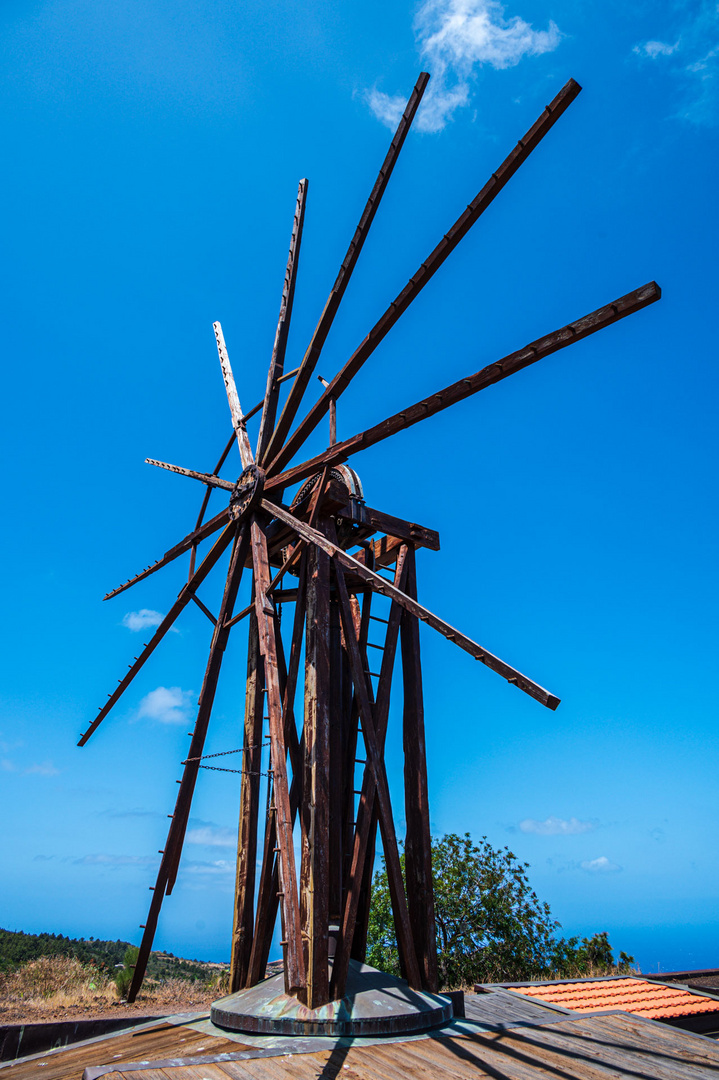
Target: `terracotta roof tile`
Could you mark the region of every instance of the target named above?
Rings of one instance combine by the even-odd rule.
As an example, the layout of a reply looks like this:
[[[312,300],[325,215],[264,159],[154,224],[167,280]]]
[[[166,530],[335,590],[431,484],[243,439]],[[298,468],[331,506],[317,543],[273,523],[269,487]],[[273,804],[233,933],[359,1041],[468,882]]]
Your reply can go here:
[[[660,985],[633,978],[614,979],[560,983],[537,983],[522,987],[512,987],[512,991],[580,1012],[592,1012],[610,1009],[619,1009],[652,1019],[665,1019],[704,1013],[719,1012],[719,1001],[674,987]]]

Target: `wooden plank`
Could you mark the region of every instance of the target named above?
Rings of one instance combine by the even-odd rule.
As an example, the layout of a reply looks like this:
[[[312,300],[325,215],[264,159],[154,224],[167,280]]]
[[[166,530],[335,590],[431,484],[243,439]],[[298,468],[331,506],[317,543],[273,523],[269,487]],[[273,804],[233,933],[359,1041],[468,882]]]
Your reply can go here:
[[[330,564],[329,555],[314,546],[308,553],[307,582],[304,705],[304,773],[301,815],[302,831],[302,866],[300,884],[300,905],[307,984],[306,1003],[309,1008],[317,1008],[329,1002],[328,963],[329,884],[329,637],[329,598]]]
[[[213,474],[201,472],[178,466],[154,459],[146,458],[144,462],[165,470],[200,481],[208,486],[226,490],[233,491],[236,485],[234,482],[225,480]]]
[[[396,433],[432,416],[548,356],[606,327],[660,299],[662,291],[654,281],[539,339],[471,375],[404,409],[371,428],[339,443],[304,463],[272,477],[264,486],[267,493],[274,488],[283,489],[300,481],[325,466],[334,466],[345,461],[352,455],[390,437]]]
[[[308,184],[307,179],[301,179],[299,185],[288,257],[283,286],[281,303],[271,359],[255,457],[261,465],[275,425],[280,388],[280,379],[283,373],[286,348],[298,269]]]
[[[302,361],[299,371],[291,388],[280,418],[261,464],[271,461],[279,452],[288,434],[317,363],[375,215],[420,102],[430,76],[422,71],[413,90],[367,202],[318,323]]]
[[[268,476],[276,476],[295,455],[328,410],[330,399],[337,400],[375,349],[478,219],[582,89],[574,80],[569,80],[484,186],[451,227],[371,330],[327,388],[268,466]]]
[[[102,600],[108,600],[132,587],[133,585],[149,576],[189,550],[196,548],[198,544],[229,522],[229,510],[225,509],[209,521],[197,528],[171,549],[161,558],[128,581],[104,596]]]
[[[425,738],[424,711],[418,618],[403,610],[401,621],[402,664],[404,689],[403,732],[406,836],[405,843],[405,874],[410,920],[424,988],[432,993],[439,989],[436,947],[436,934]],[[405,592],[417,600],[416,563],[414,548],[406,548],[407,576]]]
[[[355,634],[348,594],[341,564],[335,559],[334,570],[344,632],[361,721],[367,758],[358,815],[350,879],[337,950],[333,966],[331,991],[332,999],[342,996],[347,975],[357,913],[357,907],[371,815],[370,794],[374,786],[379,806],[379,819],[401,964],[410,987],[419,988],[420,976],[413,945],[395,832],[389,791],[383,757],[378,746],[368,678],[363,668],[361,655]]]
[[[247,978],[254,927],[253,916],[256,866],[264,703],[264,677],[256,615],[254,611],[250,614],[243,748],[243,770],[241,784],[238,847],[231,951],[230,994],[244,987]]]
[[[269,722],[277,841],[279,848],[279,880],[282,897],[283,925],[286,944],[283,948],[286,993],[297,993],[307,984],[302,949],[296,872],[292,834],[292,821],[286,764],[286,748],[277,662],[277,654],[272,607],[265,594],[270,582],[266,537],[255,515],[251,522],[251,539],[255,579],[255,601],[261,652],[264,664]]]
[[[356,559],[335,545],[307,524],[299,521],[284,508],[263,499],[261,505],[266,510],[292,526],[299,535],[309,542],[319,545],[344,566],[378,592],[396,601],[407,610],[511,683],[549,708],[555,710],[560,702],[558,698],[435,615],[380,576],[364,566]]]
[[[243,470],[255,462],[249,441],[233,374],[220,322],[214,322],[213,329],[215,334],[219,357],[234,429],[240,453]]]
[[[142,985],[164,896],[171,893],[176,879],[193,796],[218,681],[229,632],[224,623],[232,614],[244,567],[244,561],[249,539],[247,527],[241,526],[235,536],[233,549],[218,620],[214,630],[204,678],[198,701],[197,717],[159,870],[127,999],[133,1003]]]
[[[212,473],[215,477],[218,475],[235,441],[235,436],[233,431]],[[208,485],[206,489],[196,523],[195,530],[200,529],[202,525],[212,491],[212,486]],[[194,573],[197,548],[197,544],[193,544],[191,548],[190,567],[189,565],[188,579]]]
[[[234,524],[228,525],[193,576],[181,589],[177,599],[141,653],[130,666],[128,672],[120,681],[114,692],[108,696],[108,700],[100,709],[97,716],[79,740],[78,746],[84,746],[102,721],[119,699],[141,669],[192,598],[195,591],[213,568],[232,540],[236,530]]]

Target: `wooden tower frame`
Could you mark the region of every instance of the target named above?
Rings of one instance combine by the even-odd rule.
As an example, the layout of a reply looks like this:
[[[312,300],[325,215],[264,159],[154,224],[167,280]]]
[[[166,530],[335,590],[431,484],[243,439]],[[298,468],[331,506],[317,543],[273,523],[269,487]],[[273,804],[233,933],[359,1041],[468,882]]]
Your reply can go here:
[[[283,372],[304,221],[307,181],[300,182],[277,328],[263,401],[243,414],[220,323],[214,329],[234,431],[211,475],[148,459],[153,464],[200,481],[207,487],[195,528],[154,564],[106,596],[116,596],[185,553],[190,555],[189,575],[173,606],[81,739],[84,745],[189,603],[199,605],[214,627],[195,723],[129,995],[133,1001],[142,984],[164,896],[173,892],[199,769],[208,767],[204,747],[223,657],[231,629],[246,617],[249,631],[231,975],[231,990],[254,986],[264,977],[278,911],[281,916],[285,991],[313,1009],[343,996],[351,959],[364,960],[376,837],[379,828],[386,863],[402,973],[412,988],[437,991],[437,978],[419,625],[424,622],[547,708],[556,709],[559,699],[422,606],[417,599],[416,548],[439,549],[438,533],[366,506],[358,476],[344,462],[361,451],[654,302],[661,294],[654,281],[535,341],[342,442],[336,442],[336,403],[372,352],[581,90],[573,79],[567,83],[466,208],[332,380],[295,428],[291,429],[429,78],[420,74],[303,359],[296,371]],[[393,672],[398,651],[402,663],[405,806],[405,881],[402,871],[384,758]],[[228,550],[229,564],[220,610],[215,616],[197,595],[201,584]],[[328,449],[300,464],[291,464],[311,433],[329,413]],[[236,441],[242,467],[238,481],[223,480],[218,474]],[[294,618],[288,647],[280,634],[278,603],[294,603]],[[252,602],[243,611],[233,610],[244,570],[252,572]],[[205,522],[210,492],[224,488],[230,499],[224,511]],[[264,743],[269,744],[266,809],[260,803]],[[245,425],[258,412],[261,418],[254,453]],[[297,823],[301,846],[299,874],[292,837]],[[381,617],[372,603],[376,594],[390,601]],[[220,534],[198,562],[199,545]],[[284,382],[291,383],[281,411],[280,396]],[[301,483],[289,506],[284,493]],[[262,854],[259,876],[254,873],[259,849]],[[302,709],[295,704],[303,680]]]

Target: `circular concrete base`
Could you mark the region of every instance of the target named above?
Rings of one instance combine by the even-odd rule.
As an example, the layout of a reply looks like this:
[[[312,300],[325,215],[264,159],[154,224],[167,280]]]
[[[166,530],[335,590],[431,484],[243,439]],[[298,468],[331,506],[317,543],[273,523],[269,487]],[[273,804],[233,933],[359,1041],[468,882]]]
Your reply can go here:
[[[344,998],[315,1009],[309,1009],[295,998],[285,994],[282,973],[251,987],[214,1002],[211,1009],[211,1020],[218,1027],[235,1031],[265,1035],[364,1036],[414,1034],[444,1025],[453,1019],[453,1008],[449,998],[411,989],[404,981],[352,960]]]

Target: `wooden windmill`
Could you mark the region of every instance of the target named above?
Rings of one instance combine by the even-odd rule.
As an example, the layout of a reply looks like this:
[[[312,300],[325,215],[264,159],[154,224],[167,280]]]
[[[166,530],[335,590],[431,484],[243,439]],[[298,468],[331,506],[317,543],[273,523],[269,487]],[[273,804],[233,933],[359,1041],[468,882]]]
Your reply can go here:
[[[422,621],[551,710],[559,699],[422,606],[417,599],[415,549],[440,547],[437,532],[368,507],[357,474],[343,463],[365,449],[659,299],[659,287],[650,283],[549,334],[344,441],[336,442],[335,404],[370,355],[476,221],[581,91],[570,79],[478,193],[292,431],[303,398],[429,78],[424,72],[417,81],[304,357],[296,371],[283,372],[303,226],[308,182],[300,182],[278,323],[263,401],[243,414],[220,323],[214,329],[234,431],[211,475],[157,461],[150,463],[202,482],[207,488],[195,528],[159,560],[105,598],[117,595],[189,551],[189,577],[170,610],[79,742],[85,744],[190,601],[200,606],[213,624],[212,639],[194,727],[129,996],[133,1001],[142,983],[163,899],[175,884],[199,768],[208,767],[204,747],[225,647],[232,628],[247,617],[249,634],[231,978],[233,992],[263,980],[279,908],[281,918],[285,992],[313,1010],[343,997],[351,962],[364,960],[376,834],[379,827],[386,862],[402,972],[410,987],[434,993],[437,981],[419,630]],[[402,662],[406,838],[404,882],[383,755],[396,653]],[[200,586],[227,550],[229,563],[221,606],[215,617],[198,596]],[[309,460],[292,465],[306,440],[329,413],[329,448]],[[236,439],[242,468],[236,483],[218,477]],[[222,512],[204,521],[211,489],[226,489],[230,501]],[[244,571],[252,573],[252,602],[237,614],[234,609]],[[284,643],[276,609],[279,602],[294,603],[294,621]],[[253,453],[246,423],[258,412],[261,419]],[[372,600],[377,593],[390,601],[379,616]],[[199,545],[218,532],[210,549],[199,559]],[[292,832],[299,833],[301,855],[297,866]],[[283,384],[290,386],[280,410]],[[268,756],[267,781],[260,780]]]

